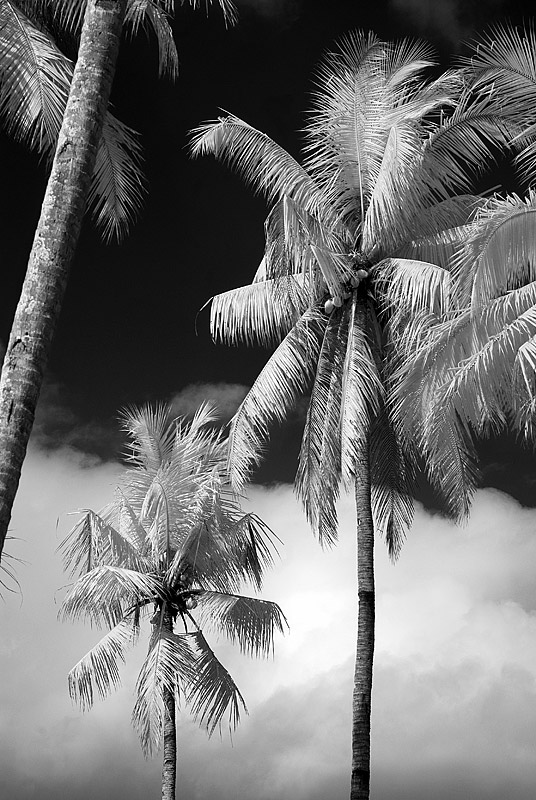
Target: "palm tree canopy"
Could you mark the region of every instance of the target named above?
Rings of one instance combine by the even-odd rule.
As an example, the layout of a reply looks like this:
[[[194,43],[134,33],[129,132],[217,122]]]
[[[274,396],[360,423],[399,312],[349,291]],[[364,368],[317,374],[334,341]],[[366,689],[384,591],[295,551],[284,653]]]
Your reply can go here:
[[[52,159],[68,96],[74,65],[61,49],[61,42],[67,36],[76,40],[80,32],[86,4],[85,0],[0,0],[0,120],[8,134],[48,160]],[[138,134],[119,120],[109,111],[106,118],[96,163],[88,205],[97,227],[106,240],[123,238],[139,215],[146,192],[142,153]],[[127,35],[133,36],[144,30],[155,39],[158,50],[159,75],[175,79],[178,75],[178,56],[170,24],[175,5],[174,0],[129,0],[124,22]],[[218,0],[226,21],[231,24],[236,17],[232,0]],[[198,7],[198,0],[189,0],[192,7]]]
[[[371,460],[375,522],[395,556],[411,519],[416,450],[392,405],[394,333],[413,316],[441,311],[449,300],[451,259],[465,239],[485,201],[470,192],[475,181],[494,163],[498,152],[510,152],[523,128],[517,110],[501,109],[492,92],[478,93],[471,89],[472,74],[467,68],[449,71],[437,78],[426,77],[435,62],[429,46],[419,42],[384,43],[373,34],[358,32],[346,36],[319,67],[313,105],[306,128],[303,166],[268,137],[231,114],[200,126],[193,133],[192,154],[210,153],[237,169],[254,190],[264,193],[271,207],[265,224],[266,252],[251,284],[212,298],[211,327],[216,340],[278,345],[231,424],[229,462],[234,486],[241,487],[260,457],[271,420],[283,418],[300,395],[311,393],[296,484],[313,528],[322,541],[333,541],[337,534],[336,502],[341,479],[347,487],[354,481],[359,443],[367,441]]]
[[[194,716],[212,732],[227,715],[230,727],[235,727],[245,703],[233,679],[215,655],[204,636],[203,628],[222,633],[249,655],[267,655],[272,652],[275,633],[284,631],[286,620],[276,603],[238,594],[245,580],[260,589],[264,570],[273,563],[275,537],[266,524],[252,513],[244,513],[235,494],[231,491],[225,468],[225,440],[213,426],[215,416],[212,408],[204,404],[190,423],[178,421],[169,424],[169,408],[133,409],[124,414],[124,425],[130,441],[129,465],[112,502],[100,515],[87,510],[61,545],[66,569],[78,577],[61,604],[60,617],[76,621],[81,618],[110,631],[69,672],[69,688],[72,698],[84,708],[91,707],[95,694],[105,698],[120,682],[119,668],[127,648],[137,641],[142,623],[149,618],[152,625],[148,654],[138,677],[133,720],[146,755],[155,751],[161,740],[165,689],[190,706]]]

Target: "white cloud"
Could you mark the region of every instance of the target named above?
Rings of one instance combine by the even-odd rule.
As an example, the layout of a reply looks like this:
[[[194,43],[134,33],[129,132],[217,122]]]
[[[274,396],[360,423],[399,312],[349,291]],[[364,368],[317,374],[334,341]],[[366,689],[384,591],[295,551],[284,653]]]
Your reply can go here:
[[[398,563],[390,564],[381,541],[377,548],[377,632],[373,716],[373,789],[376,800],[446,798],[529,800],[536,780],[533,742],[536,723],[536,589],[533,578],[536,550],[536,511],[524,509],[496,491],[478,493],[470,522],[463,530],[420,511]],[[279,601],[290,622],[290,634],[276,642],[275,660],[251,661],[223,641],[212,643],[241,688],[250,710],[230,743],[226,736],[210,739],[183,715],[179,731],[179,795],[185,800],[214,796],[221,800],[289,800],[340,800],[348,795],[350,708],[355,636],[354,521],[351,501],[341,501],[341,542],[325,553],[312,538],[289,486],[272,489],[251,488],[250,505],[284,541],[280,562],[266,580],[263,596]],[[88,463],[71,451],[45,453],[32,449],[26,462],[13,520],[13,533],[25,541],[12,543],[13,551],[31,562],[17,571],[24,590],[24,603],[9,595],[0,607],[1,736],[0,769],[4,791],[13,800],[51,800],[59,795],[86,798],[117,795],[142,800],[158,791],[160,759],[145,762],[130,723],[136,672],[144,651],[135,651],[124,671],[124,689],[85,715],[72,708],[67,695],[66,672],[94,642],[99,634],[81,625],[58,624],[53,592],[66,581],[54,549],[73,521],[65,513],[83,507],[99,508],[108,500],[116,482],[117,465]]]

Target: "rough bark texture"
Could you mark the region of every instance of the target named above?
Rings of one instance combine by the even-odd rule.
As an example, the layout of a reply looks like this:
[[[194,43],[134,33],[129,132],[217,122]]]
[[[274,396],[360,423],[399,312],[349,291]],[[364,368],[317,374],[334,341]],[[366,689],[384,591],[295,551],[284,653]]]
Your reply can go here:
[[[368,446],[364,445],[361,450],[356,468],[355,494],[357,514],[357,573],[358,595],[358,629],[354,678],[353,701],[351,800],[368,800],[370,793],[370,725],[372,682],[375,629],[374,540],[374,534],[371,504],[370,470]],[[359,309],[362,316],[363,327],[365,326],[364,309]]]
[[[165,707],[164,720],[163,743],[162,790],[162,800],[175,800],[176,794],[176,762],[177,758],[176,737],[176,713],[174,693],[168,689],[164,689],[164,703]],[[163,624],[172,632],[173,627],[170,615],[167,611],[164,616]]]
[[[3,549],[23,462],[34,420],[35,411],[54,332],[83,219],[90,184],[115,70],[126,4],[126,0],[88,0],[77,62],[53,163],[30,256],[26,275],[5,355],[0,382],[0,556]]]

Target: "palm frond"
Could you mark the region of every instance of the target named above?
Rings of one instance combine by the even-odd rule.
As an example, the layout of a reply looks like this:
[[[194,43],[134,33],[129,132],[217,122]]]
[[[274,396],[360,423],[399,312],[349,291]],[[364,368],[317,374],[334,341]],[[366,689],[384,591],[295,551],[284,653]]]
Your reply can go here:
[[[308,294],[299,278],[291,275],[272,280],[268,280],[237,288],[212,297],[210,322],[212,335],[216,341],[220,340],[231,345],[241,342],[248,344],[256,343],[267,346],[279,343],[303,314],[308,306]]]
[[[126,648],[135,643],[138,635],[138,627],[136,617],[126,618],[122,620],[107,634],[70,670],[68,677],[69,692],[71,699],[85,711],[91,709],[96,694],[103,700],[121,685],[119,663],[125,663],[124,653]]]
[[[371,421],[380,411],[384,390],[367,336],[366,306],[364,300],[356,289],[353,294],[348,323],[346,350],[342,372],[342,386],[340,406],[341,474],[344,486],[348,490],[353,486],[356,476],[356,463],[361,450],[369,438]]]
[[[0,117],[8,134],[44,156],[52,156],[63,117],[73,71],[72,62],[64,56],[47,34],[35,27],[11,0],[4,0],[0,6]]]
[[[138,734],[143,751],[147,757],[158,751],[162,740],[164,712],[164,692],[170,692],[178,702],[181,690],[185,692],[191,684],[198,681],[198,668],[197,643],[192,634],[175,634],[165,628],[154,626],[147,656],[141,667],[136,684],[136,700],[132,715],[132,723]]]
[[[306,515],[314,533],[322,544],[333,544],[338,538],[338,528],[336,504],[338,499],[341,473],[341,402],[343,375],[349,319],[348,306],[346,305],[340,310],[334,311],[329,318],[318,357],[315,376],[304,429],[295,482],[296,491],[303,504]]]
[[[247,480],[252,467],[260,462],[264,443],[268,436],[269,426],[272,421],[282,421],[299,396],[308,389],[319,351],[322,332],[326,324],[326,319],[317,308],[312,308],[303,315],[276,350],[261,372],[233,418],[229,435],[228,461],[231,484],[237,492]]]
[[[108,112],[105,117],[101,139],[97,153],[95,167],[88,197],[88,205],[97,228],[101,233],[105,241],[116,240],[121,241],[127,234],[139,216],[147,190],[143,166],[142,149],[139,142],[139,135]]]
[[[536,273],[536,193],[531,191],[523,200],[514,194],[505,198],[492,198],[478,211],[464,247],[460,249],[453,263],[453,271],[457,283],[460,306],[470,302],[476,315],[482,307],[499,295],[525,282],[535,280]]]
[[[219,592],[205,591],[196,595],[199,604],[198,613],[200,623],[203,628],[209,627],[216,632],[223,632],[233,643],[237,642],[244,653],[253,656],[267,656],[273,653],[275,631],[283,633],[288,624],[279,606],[275,603],[257,598],[252,598]]]
[[[188,635],[195,646],[197,652],[196,673],[187,696],[187,701],[195,718],[212,734],[216,728],[220,726],[227,713],[230,731],[235,729],[239,721],[241,710],[248,712],[244,700],[231,676],[215,655],[209,646],[201,631],[197,631]]]
[[[316,208],[320,200],[319,192],[311,177],[301,165],[269,137],[233,115],[228,115],[217,120],[204,123],[192,131],[191,151],[193,156],[211,154],[239,172],[246,182],[257,192],[262,192],[270,203],[289,195],[305,208],[311,210]]]
[[[159,76],[174,80],[178,77],[179,69],[179,62],[177,50],[173,37],[172,29],[169,22],[169,10],[165,7],[174,4],[168,3],[162,4],[153,0],[129,0],[125,17],[125,25],[130,27],[132,37],[137,36],[141,27],[148,34],[152,32],[156,39],[158,48],[158,64]]]
[[[391,258],[383,261],[376,265],[374,271],[375,283],[383,310],[388,313],[392,330],[396,335],[407,323],[409,318],[425,313],[433,314],[440,318],[450,309],[451,276],[448,271],[433,264],[414,259]]]
[[[92,623],[98,625],[114,626],[122,619],[125,609],[145,601],[149,601],[161,594],[161,581],[154,575],[141,573],[120,567],[102,565],[81,576],[71,588],[62,602],[59,613],[60,619],[76,621],[84,616]]]
[[[374,523],[374,529],[382,535],[386,542],[390,557],[395,560],[398,556],[414,516],[413,489],[413,470],[409,458],[412,449],[403,447],[404,438],[395,431],[385,406],[371,425],[369,445],[371,472],[371,501]]]

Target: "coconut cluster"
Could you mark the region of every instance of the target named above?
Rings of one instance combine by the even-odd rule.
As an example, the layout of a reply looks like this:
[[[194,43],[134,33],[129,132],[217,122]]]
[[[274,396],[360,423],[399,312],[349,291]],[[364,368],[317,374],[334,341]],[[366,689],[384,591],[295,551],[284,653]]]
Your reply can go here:
[[[329,298],[325,301],[324,308],[325,313],[329,315],[334,311],[334,309],[342,306],[344,302],[350,298],[354,289],[358,287],[362,280],[368,277],[368,270],[360,268],[352,275],[347,283],[342,287],[340,292]]]

